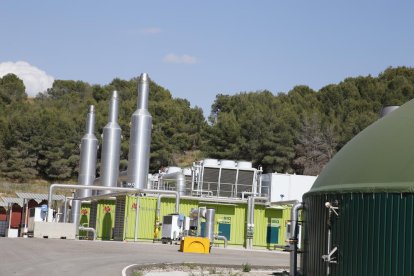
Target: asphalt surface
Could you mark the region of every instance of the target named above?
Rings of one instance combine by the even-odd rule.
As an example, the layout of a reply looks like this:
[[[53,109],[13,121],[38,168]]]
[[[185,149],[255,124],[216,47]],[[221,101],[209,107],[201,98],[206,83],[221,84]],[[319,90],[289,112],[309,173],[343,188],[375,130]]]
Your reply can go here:
[[[239,265],[246,263],[256,266],[271,266],[276,267],[289,266],[289,255],[285,253],[280,253],[273,251],[224,248],[213,248],[210,254],[183,253],[178,251],[180,245],[165,245],[158,243],[154,244],[141,242],[136,243],[132,242],[90,241],[25,238],[0,238],[0,275],[57,275],[61,276],[102,275],[121,275],[124,268],[132,264],[179,263],[197,263],[227,265]]]

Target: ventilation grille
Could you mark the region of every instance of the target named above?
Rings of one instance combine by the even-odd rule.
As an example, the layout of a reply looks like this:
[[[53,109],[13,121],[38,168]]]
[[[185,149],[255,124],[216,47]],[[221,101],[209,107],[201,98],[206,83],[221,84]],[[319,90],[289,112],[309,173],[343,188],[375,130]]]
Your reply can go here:
[[[202,189],[204,190],[208,190],[212,191],[214,196],[217,196],[217,192],[218,186],[219,177],[220,169],[218,168],[212,168],[204,167],[203,180],[203,184]]]
[[[90,207],[89,228],[90,227],[96,229],[97,211],[97,201],[92,201]],[[93,233],[92,233],[88,231],[88,237],[89,239],[93,239]]]
[[[124,239],[124,218],[125,214],[126,196],[120,196],[116,197],[115,220],[114,225],[114,240],[123,241]]]
[[[219,196],[226,197],[232,197],[234,188],[237,178],[237,170],[233,169],[223,169],[221,170],[220,187]]]
[[[237,184],[237,196],[240,197],[242,196],[242,192],[252,192],[252,187],[254,179],[254,171],[246,171],[240,170],[239,172]]]

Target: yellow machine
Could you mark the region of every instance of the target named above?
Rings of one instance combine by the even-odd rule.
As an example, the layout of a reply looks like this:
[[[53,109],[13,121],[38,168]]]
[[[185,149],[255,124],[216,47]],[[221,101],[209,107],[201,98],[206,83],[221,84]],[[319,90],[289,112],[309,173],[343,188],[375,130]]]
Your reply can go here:
[[[210,240],[207,238],[202,237],[186,236],[181,241],[180,247],[180,251],[186,253],[198,253],[209,254],[210,252]]]

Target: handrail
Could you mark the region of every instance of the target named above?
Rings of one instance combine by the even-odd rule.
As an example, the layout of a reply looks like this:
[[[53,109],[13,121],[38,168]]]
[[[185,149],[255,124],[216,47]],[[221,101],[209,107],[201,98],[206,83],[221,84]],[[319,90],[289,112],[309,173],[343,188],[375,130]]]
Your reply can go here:
[[[111,187],[91,185],[85,185],[65,184],[53,184],[49,186],[48,203],[48,213],[50,212],[51,208],[50,208],[52,201],[53,190],[56,188],[82,190],[86,189],[95,190],[107,190],[117,192],[140,193],[144,193],[165,194],[171,194],[175,195],[176,199],[175,210],[177,214],[179,211],[180,193],[176,191],[163,190],[145,189],[134,188],[120,187]],[[93,197],[87,197],[92,199]]]
[[[92,232],[93,234],[93,240],[96,240],[97,234],[96,235],[96,230],[94,228],[90,227],[79,226],[79,230],[82,231]]]

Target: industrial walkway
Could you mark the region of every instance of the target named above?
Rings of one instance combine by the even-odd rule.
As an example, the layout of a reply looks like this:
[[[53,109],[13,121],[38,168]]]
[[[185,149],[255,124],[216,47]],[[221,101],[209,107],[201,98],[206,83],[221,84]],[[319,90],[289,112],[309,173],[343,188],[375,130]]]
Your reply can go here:
[[[120,275],[123,268],[132,264],[179,263],[198,263],[228,265],[239,265],[247,263],[257,266],[264,266],[285,267],[289,265],[289,254],[266,251],[248,251],[243,249],[213,248],[210,255],[177,252],[180,246],[145,243],[97,241],[59,240],[46,239],[0,238],[0,275],[57,275],[61,276],[104,275]]]

